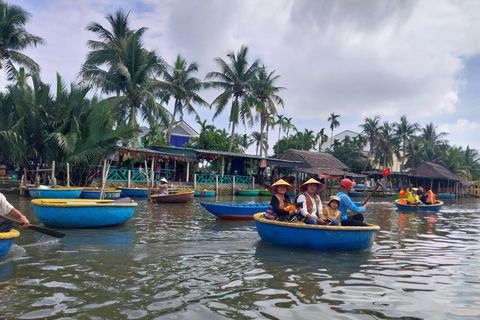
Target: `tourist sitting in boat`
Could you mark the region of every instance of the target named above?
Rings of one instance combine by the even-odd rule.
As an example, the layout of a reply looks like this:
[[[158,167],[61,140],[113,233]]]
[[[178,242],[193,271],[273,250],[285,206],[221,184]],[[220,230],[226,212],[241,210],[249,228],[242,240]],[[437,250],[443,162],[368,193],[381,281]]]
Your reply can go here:
[[[418,188],[413,188],[413,184],[410,183],[406,190],[407,198],[407,204],[414,205],[418,204],[421,205],[422,203],[419,198],[417,194]]]
[[[265,218],[270,220],[285,221],[293,221],[297,213],[297,209],[288,210],[284,210],[290,205],[292,201],[288,194],[294,191],[294,187],[288,183],[281,179],[267,189],[273,194],[269,207],[264,215]]]
[[[424,201],[423,199],[425,198],[425,204],[434,204],[436,203],[436,199],[435,195],[428,186],[426,189],[426,192],[424,193],[424,197],[421,198],[422,202]]]
[[[334,195],[335,196],[331,196],[329,201],[327,205],[323,210],[323,215],[326,219],[330,221],[329,225],[339,226],[340,224],[339,220],[340,222],[341,212],[337,209],[340,205],[340,198]]]
[[[340,203],[339,210],[341,213],[340,222],[341,226],[367,226],[367,224],[363,222],[364,218],[361,212],[365,211],[370,207],[368,203],[363,202],[352,202],[351,198],[348,195],[352,188],[356,183],[346,178],[341,181],[340,186],[340,192],[338,192],[336,196],[340,198]],[[348,209],[354,212],[354,215],[349,217],[347,214]]]
[[[300,214],[297,215],[297,220],[302,221],[307,224],[318,225],[327,225],[331,223],[326,220],[322,212],[323,208],[320,198],[317,194],[325,190],[325,185],[316,180],[311,178],[300,186],[300,190],[301,192],[296,201],[297,207],[299,208]]]
[[[163,195],[167,195],[169,194],[168,189],[168,182],[163,176],[158,183],[157,181],[155,187],[159,189],[158,194]]]
[[[7,200],[5,196],[1,193],[0,194],[0,215],[4,215],[2,216],[9,215],[19,218],[22,223],[24,223],[19,227],[23,228],[30,227],[30,223],[28,219],[18,210],[13,207]],[[0,232],[6,232],[10,231],[13,227],[15,223],[5,220],[1,220],[0,223]]]

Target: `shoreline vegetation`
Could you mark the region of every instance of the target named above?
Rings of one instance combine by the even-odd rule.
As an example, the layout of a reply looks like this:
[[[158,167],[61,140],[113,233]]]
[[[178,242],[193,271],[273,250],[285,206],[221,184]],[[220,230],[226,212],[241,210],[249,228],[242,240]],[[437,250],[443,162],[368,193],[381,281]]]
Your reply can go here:
[[[50,163],[57,162],[57,172],[66,172],[66,163],[70,164],[70,179],[74,185],[83,185],[85,173],[91,171],[121,145],[139,147],[154,145],[169,145],[172,129],[185,113],[196,115],[201,130],[198,137],[193,137],[187,147],[211,150],[244,153],[249,146],[256,145],[256,155],[264,156],[269,148],[268,141],[269,134],[279,135],[273,149],[275,157],[289,149],[328,152],[358,173],[376,168],[389,168],[397,158],[404,172],[426,161],[439,164],[467,181],[480,180],[480,155],[476,149],[449,145],[446,132],[439,132],[432,122],[422,127],[403,116],[396,122],[382,121],[379,116],[367,117],[359,125],[361,135],[354,137],[347,137],[342,141],[333,139],[335,129],[340,125],[341,114],[332,113],[328,119],[329,128],[322,128],[317,132],[307,129],[300,131],[294,126],[294,120],[279,113],[278,108],[286,106],[280,94],[285,88],[278,85],[282,78],[259,60],[249,61],[249,46],[242,46],[238,52],[227,52],[226,58],[214,57],[217,69],[206,73],[203,81],[198,77],[199,67],[197,62],[188,62],[180,53],[171,65],[154,51],[144,47],[141,40],[148,28],[131,29],[129,14],[120,9],[106,17],[107,26],[95,21],[85,27],[92,33],[92,39],[85,44],[89,50],[84,63],[79,68],[79,82],[66,84],[58,72],[56,84],[44,84],[39,74],[41,66],[21,53],[25,49],[47,44],[48,40],[32,34],[25,29],[31,15],[20,7],[0,0],[0,22],[3,26],[0,44],[0,68],[5,71],[7,83],[3,78],[0,97],[0,150],[0,163],[6,165],[8,170],[34,170],[39,166],[48,168]],[[214,120],[223,112],[229,112],[229,131],[214,126]],[[215,112],[211,124],[198,115],[199,108],[214,108]],[[242,124],[249,127],[258,125],[261,130],[240,136],[235,129]],[[139,119],[148,124],[150,131],[138,142]],[[205,101],[201,95],[212,88],[220,93],[212,102]],[[224,163],[212,158],[206,170],[218,171]],[[368,144],[367,161],[362,161],[362,150]],[[145,159],[130,159],[141,165]],[[173,104],[171,111],[165,106]]]

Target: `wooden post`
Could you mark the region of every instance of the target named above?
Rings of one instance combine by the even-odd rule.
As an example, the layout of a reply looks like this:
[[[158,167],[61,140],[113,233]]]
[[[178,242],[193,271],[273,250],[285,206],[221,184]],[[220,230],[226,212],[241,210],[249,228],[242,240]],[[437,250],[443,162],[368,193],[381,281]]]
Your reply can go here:
[[[52,161],[52,165],[51,180],[51,185],[52,183],[55,188],[56,186],[56,181],[54,180],[55,178],[55,161]]]
[[[193,175],[194,180],[193,183],[194,190],[196,190],[196,177],[197,179],[195,172]]]
[[[189,165],[190,161],[187,161],[187,165],[186,176],[186,181],[188,184],[189,180]]]
[[[233,180],[232,191],[233,196],[235,193],[235,184],[236,180],[235,182],[235,176],[233,176]]]
[[[67,176],[66,187],[70,187],[70,178],[69,167],[69,163],[66,164],[67,170]]]
[[[127,188],[130,188],[131,186],[131,171],[132,170],[128,169],[127,176]]]
[[[218,190],[219,186],[218,181],[218,175],[215,175],[216,189],[216,193],[218,196]]]

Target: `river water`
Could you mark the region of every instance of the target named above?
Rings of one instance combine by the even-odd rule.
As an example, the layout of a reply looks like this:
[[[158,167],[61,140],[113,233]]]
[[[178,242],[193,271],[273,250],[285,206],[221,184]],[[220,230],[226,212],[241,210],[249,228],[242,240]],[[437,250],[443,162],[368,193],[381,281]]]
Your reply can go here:
[[[240,202],[268,202],[270,197],[236,197],[228,195],[194,200],[186,204],[154,204],[139,198],[134,217],[122,226],[94,229],[57,229],[68,235],[60,240],[24,228],[8,254],[0,260],[0,319],[480,319],[480,199],[447,200],[440,213],[400,213],[389,198],[371,198],[371,209],[365,215],[368,222],[378,224],[381,228],[371,249],[361,252],[339,252],[327,253],[278,247],[262,242],[257,234],[254,221],[219,221],[199,205],[201,201],[225,203]],[[29,199],[7,193],[9,201],[29,217],[32,223],[39,224]]]

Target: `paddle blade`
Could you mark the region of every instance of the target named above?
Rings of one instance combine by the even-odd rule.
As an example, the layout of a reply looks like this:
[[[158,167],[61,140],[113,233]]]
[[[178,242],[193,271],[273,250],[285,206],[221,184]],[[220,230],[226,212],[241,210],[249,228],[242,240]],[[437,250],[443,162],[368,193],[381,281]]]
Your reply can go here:
[[[28,228],[41,233],[52,236],[58,238],[62,238],[66,235],[65,234],[52,229],[49,229],[47,228],[34,225],[30,225]]]

